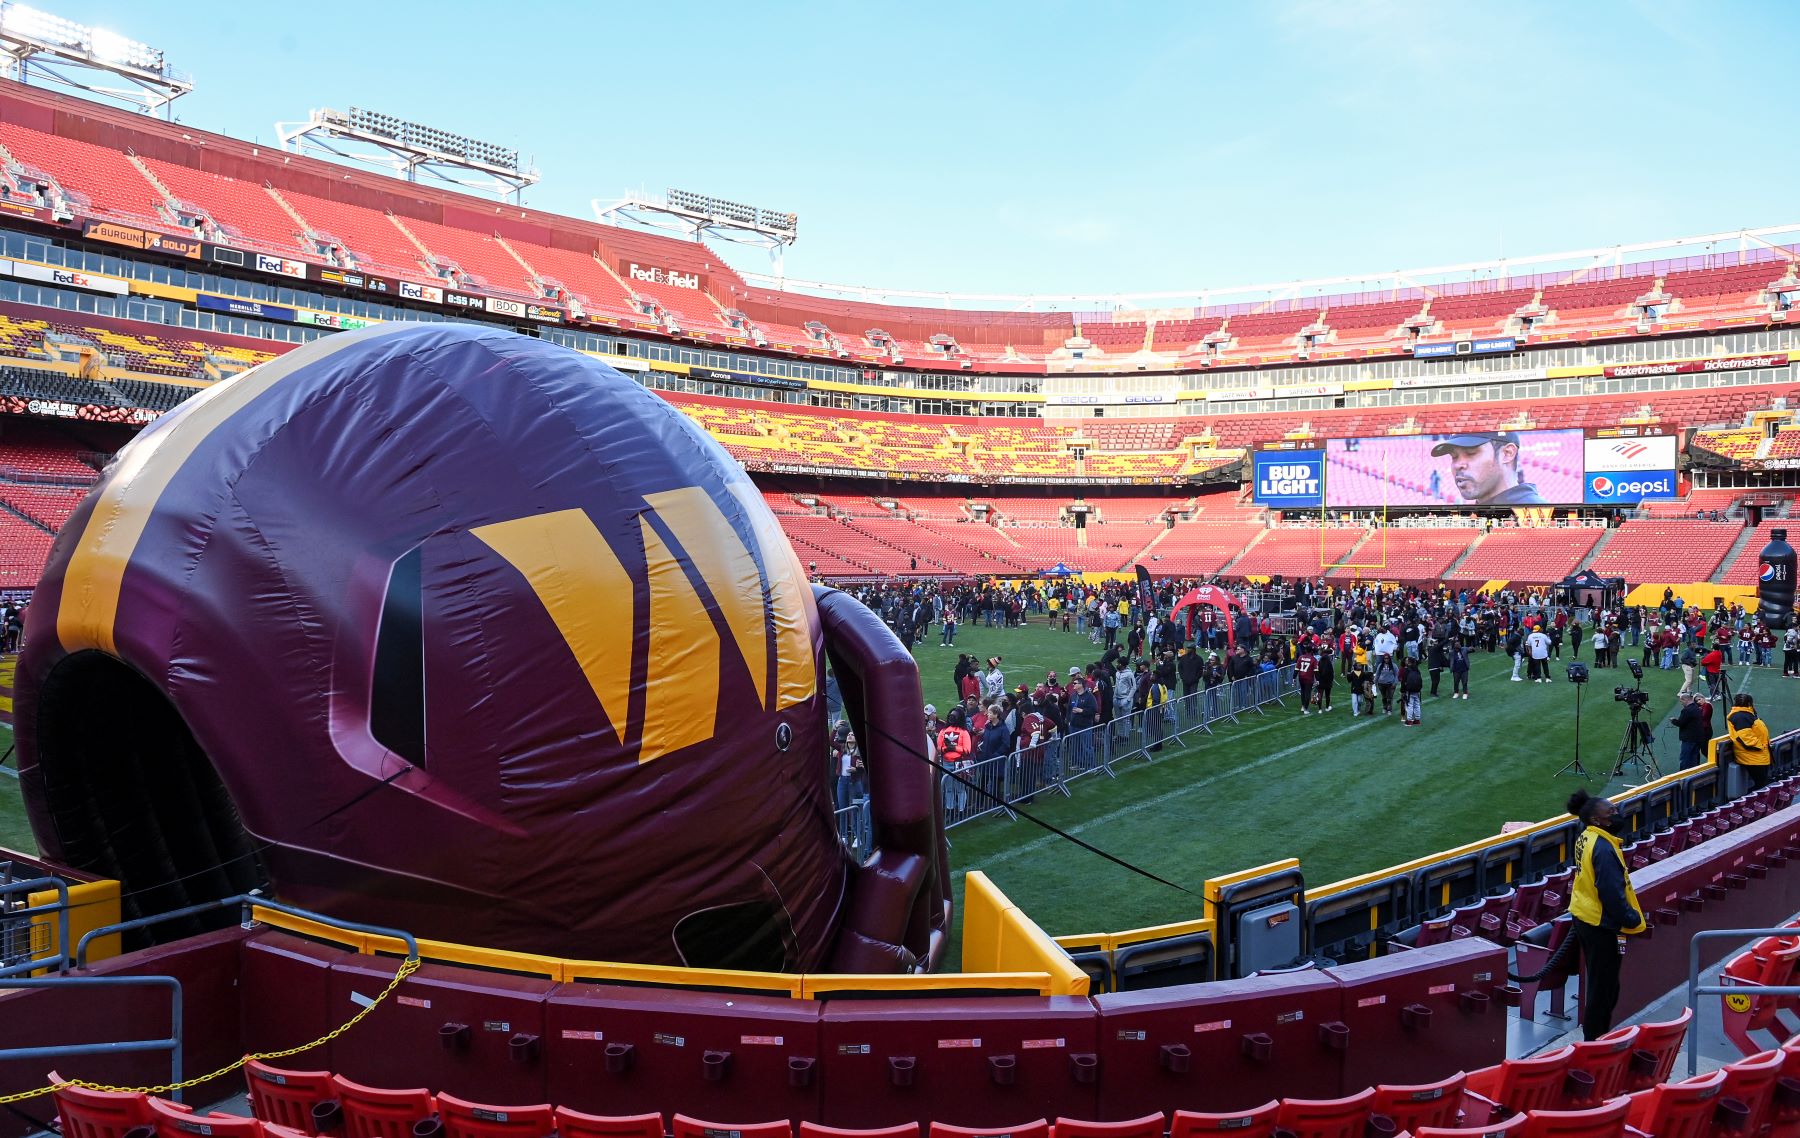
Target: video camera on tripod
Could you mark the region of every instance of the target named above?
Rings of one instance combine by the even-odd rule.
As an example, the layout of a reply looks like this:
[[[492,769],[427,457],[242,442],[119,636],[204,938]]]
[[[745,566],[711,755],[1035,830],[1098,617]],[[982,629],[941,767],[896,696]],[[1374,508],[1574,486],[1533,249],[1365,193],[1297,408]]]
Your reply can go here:
[[[1644,691],[1639,687],[1628,688],[1620,685],[1615,686],[1613,696],[1615,702],[1623,702],[1627,704],[1630,711],[1634,713],[1641,712],[1648,704],[1651,697],[1649,693]],[[1633,662],[1633,666],[1641,670],[1641,666]]]
[[[1614,701],[1627,703],[1629,718],[1613,772],[1614,778],[1623,775],[1627,763],[1635,764],[1646,781],[1661,777],[1661,772],[1652,748],[1653,736],[1651,725],[1639,718],[1650,699],[1650,693],[1642,691],[1643,668],[1640,662],[1634,660],[1626,662],[1634,678],[1634,687],[1627,689],[1621,685],[1614,688]]]

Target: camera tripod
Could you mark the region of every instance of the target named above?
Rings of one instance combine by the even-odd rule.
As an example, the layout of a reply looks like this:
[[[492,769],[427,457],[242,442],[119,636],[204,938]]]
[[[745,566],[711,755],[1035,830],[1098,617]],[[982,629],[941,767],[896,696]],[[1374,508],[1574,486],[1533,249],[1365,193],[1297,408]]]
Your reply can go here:
[[[1649,724],[1640,719],[1640,708],[1633,706],[1629,708],[1630,718],[1620,745],[1616,762],[1612,775],[1618,777],[1624,775],[1627,763],[1635,765],[1644,782],[1649,782],[1661,777],[1661,771],[1652,747],[1652,732]]]
[[[1574,757],[1552,776],[1559,777],[1566,774],[1572,774],[1588,782],[1592,777],[1583,764],[1581,758],[1581,731],[1580,727],[1582,694],[1586,686],[1584,682],[1575,681],[1576,706],[1575,721],[1575,736]]]

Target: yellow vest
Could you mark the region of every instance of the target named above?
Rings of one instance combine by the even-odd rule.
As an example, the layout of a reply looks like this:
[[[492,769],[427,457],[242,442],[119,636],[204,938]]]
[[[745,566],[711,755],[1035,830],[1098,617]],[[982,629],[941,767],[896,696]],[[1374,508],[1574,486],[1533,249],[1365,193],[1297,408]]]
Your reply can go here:
[[[1577,837],[1574,856],[1576,871],[1571,889],[1569,912],[1574,919],[1597,927],[1602,921],[1603,909],[1598,893],[1594,874],[1593,859],[1602,841],[1612,846],[1610,856],[1618,858],[1624,881],[1624,890],[1627,903],[1638,916],[1636,926],[1618,930],[1629,933],[1644,931],[1645,926],[1642,908],[1636,896],[1622,854],[1622,840],[1604,829],[1590,825]]]

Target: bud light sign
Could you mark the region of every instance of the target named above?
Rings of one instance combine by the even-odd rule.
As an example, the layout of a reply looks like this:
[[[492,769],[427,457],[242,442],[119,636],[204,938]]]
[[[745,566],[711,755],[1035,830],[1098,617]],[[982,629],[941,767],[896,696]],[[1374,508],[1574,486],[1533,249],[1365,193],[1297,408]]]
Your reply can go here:
[[[1647,472],[1589,471],[1586,476],[1585,504],[1600,505],[1634,505],[1644,500],[1673,499],[1676,495],[1675,475],[1673,471]]]
[[[1254,500],[1259,505],[1279,509],[1319,508],[1322,504],[1323,474],[1323,451],[1279,451],[1257,452],[1254,456]]]

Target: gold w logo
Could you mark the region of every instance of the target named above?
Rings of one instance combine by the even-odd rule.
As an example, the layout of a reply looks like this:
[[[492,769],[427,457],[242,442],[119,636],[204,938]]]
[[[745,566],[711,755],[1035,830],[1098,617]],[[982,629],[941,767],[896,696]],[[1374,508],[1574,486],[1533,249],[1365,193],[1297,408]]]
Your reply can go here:
[[[744,502],[763,569],[710,496],[697,486],[646,495],[649,510],[638,517],[648,584],[648,670],[639,761],[643,763],[714,736],[722,649],[719,634],[682,561],[682,553],[718,606],[764,707],[779,711],[814,696],[816,669],[805,600],[806,579],[791,546],[759,500],[736,486],[732,491]],[[632,576],[584,511],[571,509],[477,527],[471,532],[523,574],[573,653],[616,735],[626,738],[631,661],[638,616]]]

